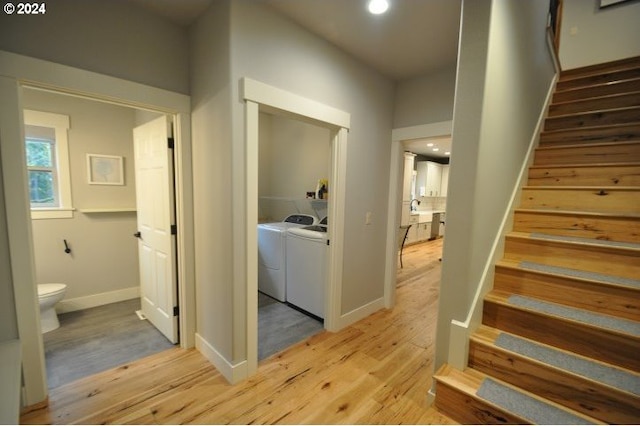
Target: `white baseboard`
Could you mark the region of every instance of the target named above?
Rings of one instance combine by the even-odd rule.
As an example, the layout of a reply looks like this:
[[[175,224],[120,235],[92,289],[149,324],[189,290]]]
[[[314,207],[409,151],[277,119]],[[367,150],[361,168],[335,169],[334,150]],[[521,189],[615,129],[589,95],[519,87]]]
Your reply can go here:
[[[243,361],[234,365],[231,363],[223,356],[208,342],[197,333],[196,334],[195,348],[214,365],[227,380],[231,384],[235,384],[247,378],[248,376],[247,361]]]
[[[56,305],[56,311],[59,313],[71,312],[104,305],[140,297],[140,286],[136,286],[123,289],[102,293],[86,296],[70,299],[64,299]]]
[[[341,329],[350,325],[360,320],[365,318],[381,309],[385,308],[385,304],[384,297],[382,297],[340,316],[339,320],[338,329]]]

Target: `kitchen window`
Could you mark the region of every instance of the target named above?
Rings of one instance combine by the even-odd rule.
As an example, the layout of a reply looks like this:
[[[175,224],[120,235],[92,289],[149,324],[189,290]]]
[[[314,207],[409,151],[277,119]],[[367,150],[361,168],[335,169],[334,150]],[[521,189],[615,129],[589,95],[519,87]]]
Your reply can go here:
[[[32,219],[72,218],[73,210],[71,203],[71,192],[67,133],[69,126],[69,117],[64,115],[30,110],[24,110],[26,162],[29,186],[29,194]]]

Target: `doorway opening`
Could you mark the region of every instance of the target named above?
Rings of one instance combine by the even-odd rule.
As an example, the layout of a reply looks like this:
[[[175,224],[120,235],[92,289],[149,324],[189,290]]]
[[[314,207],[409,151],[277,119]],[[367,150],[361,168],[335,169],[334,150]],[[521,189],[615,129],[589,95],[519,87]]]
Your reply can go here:
[[[10,255],[11,280],[16,308],[16,321],[23,350],[22,365],[23,389],[23,404],[27,406],[43,402],[47,397],[46,374],[44,367],[44,351],[40,324],[32,239],[32,229],[27,192],[24,134],[24,125],[22,119],[22,91],[26,88],[45,90],[172,115],[175,124],[176,196],[178,234],[177,241],[179,256],[178,270],[180,317],[180,346],[184,348],[194,347],[195,340],[194,232],[193,228],[191,152],[190,118],[191,104],[188,96],[100,74],[6,52],[0,51],[0,94],[3,100],[0,110],[0,124],[2,128],[3,142],[1,146],[6,218],[8,233],[7,239]]]
[[[324,314],[325,279],[327,271],[326,256],[328,249],[326,242],[326,226],[320,224],[328,215],[331,142],[329,129],[281,115],[262,112],[259,114],[258,251],[258,361],[262,360],[323,330]],[[317,236],[316,240],[289,234],[291,229]]]
[[[177,326],[173,332],[159,331],[162,325],[147,319],[154,314],[146,305],[157,305],[159,290],[142,285],[149,267],[139,263],[145,257],[147,235],[136,238],[142,227],[140,218],[149,216],[149,206],[156,204],[147,194],[155,194],[149,183],[141,182],[139,149],[133,149],[138,142],[134,136],[155,121],[166,122],[165,114],[73,96],[30,88],[23,88],[22,107],[30,111],[43,111],[66,117],[70,125],[66,135],[66,152],[57,151],[55,137],[48,148],[50,160],[59,175],[66,174],[69,178],[68,210],[64,218],[50,217],[52,211],[42,208],[31,215],[32,235],[37,283],[62,283],[66,286],[64,297],[56,305],[60,327],[44,324],[48,319],[41,316],[48,388],[52,389],[69,382],[173,347],[177,340]],[[40,127],[24,126],[28,145],[48,140],[41,134],[35,134]],[[173,196],[168,196],[168,220],[175,224],[175,205]],[[27,149],[27,164],[32,151],[36,158],[32,163],[47,165],[42,159],[42,150]],[[164,182],[163,192],[169,194],[173,192],[173,172]],[[172,309],[178,293],[175,278],[169,289]],[[175,239],[170,239],[172,257],[160,255],[175,264]],[[29,169],[30,181],[39,176]],[[47,201],[46,197],[37,197],[40,205]],[[177,324],[177,317],[170,319]],[[167,148],[166,136],[163,145]]]
[[[324,280],[324,328],[330,331],[340,330],[343,320],[341,310],[343,242],[344,234],[344,204],[346,188],[346,151],[347,135],[350,124],[350,114],[344,112],[318,102],[248,78],[243,78],[241,82],[242,95],[245,102],[245,150],[246,156],[243,160],[246,179],[246,227],[244,231],[246,248],[246,258],[242,268],[246,271],[247,291],[246,304],[247,324],[247,360],[245,373],[248,377],[256,372],[258,361],[258,249],[257,227],[258,223],[259,165],[259,113],[263,112],[294,118],[329,130],[331,145],[330,166],[328,180],[331,186],[327,212],[328,220],[325,239],[328,246],[326,264],[326,276]]]

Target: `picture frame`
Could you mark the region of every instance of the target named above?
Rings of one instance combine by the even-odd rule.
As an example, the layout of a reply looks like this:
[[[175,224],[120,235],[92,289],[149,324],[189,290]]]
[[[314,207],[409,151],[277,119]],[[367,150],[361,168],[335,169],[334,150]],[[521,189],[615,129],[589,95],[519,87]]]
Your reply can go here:
[[[124,180],[123,157],[119,156],[96,154],[87,154],[87,171],[88,183],[91,185],[124,185]]]
[[[632,0],[599,0],[599,8],[601,9],[612,6],[622,3],[627,2]]]

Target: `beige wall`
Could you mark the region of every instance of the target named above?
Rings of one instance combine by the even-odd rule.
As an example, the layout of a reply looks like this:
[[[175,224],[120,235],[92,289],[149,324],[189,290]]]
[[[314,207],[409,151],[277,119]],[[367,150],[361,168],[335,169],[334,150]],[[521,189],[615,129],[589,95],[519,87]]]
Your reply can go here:
[[[82,209],[111,208],[132,208],[136,205],[132,130],[135,124],[135,113],[133,109],[34,90],[25,90],[23,100],[24,108],[69,115],[71,125],[68,133],[72,198],[75,210],[73,219],[38,219],[32,221],[37,282],[62,282],[68,285],[66,299],[73,299],[135,287],[139,286],[136,239],[132,235],[136,230],[136,216],[134,212],[120,213],[84,213]],[[125,186],[88,185],[86,153],[124,156],[124,170]],[[64,252],[65,238],[72,249],[71,255]]]
[[[232,271],[233,249],[231,202],[234,196],[242,196],[232,192],[231,143],[231,91],[229,78],[230,74],[230,0],[217,0],[209,9],[190,29],[190,71],[192,110],[192,134],[194,189],[194,209],[197,310],[197,333],[228,360],[232,359],[233,323],[233,276]]]
[[[598,7],[599,1],[573,0],[564,0],[560,40],[559,59],[563,69],[569,69],[621,59],[640,55],[640,2],[627,2],[602,9]]]
[[[456,93],[456,101],[453,119],[453,141],[447,202],[447,228],[444,246],[436,348],[436,368],[447,361],[451,320],[465,321],[498,233],[530,144],[554,74],[554,70],[546,42],[546,21],[548,4],[544,2],[522,2],[514,0],[464,0]]]
[[[383,296],[387,198],[389,171],[389,157],[393,109],[393,84],[328,43],[255,1],[215,2],[208,14],[191,30],[194,62],[192,69],[193,128],[196,217],[198,300],[203,308],[198,311],[198,334],[232,364],[246,359],[246,276],[233,265],[246,249],[241,239],[232,239],[231,228],[244,233],[243,199],[244,177],[244,104],[238,91],[240,78],[248,77],[340,109],[351,114],[351,127],[348,140],[345,254],[341,313],[349,312]],[[365,227],[364,220],[366,211],[372,212],[373,224]],[[231,122],[227,121],[228,110],[231,114]]]
[[[393,127],[399,128],[452,120],[456,75],[456,64],[454,63],[441,69],[423,76],[399,82],[396,86],[394,114]]]
[[[36,16],[0,14],[0,49],[117,77],[185,94],[189,92],[188,64],[188,39],[186,29],[137,7],[131,2],[95,0],[57,0],[47,3],[46,15]]]
[[[318,179],[328,178],[330,170],[330,130],[318,126],[289,118],[261,113],[259,119],[259,196],[262,197],[259,202],[259,216],[270,221],[281,221],[287,214],[302,213],[320,215],[326,214],[326,207],[323,213],[314,211],[305,199],[306,192],[315,191]],[[297,201],[284,201],[279,198],[293,199]],[[277,200],[264,197],[277,197]]]
[[[11,262],[9,249],[8,234],[5,209],[4,189],[2,173],[0,168],[0,295],[0,342],[18,338],[17,324],[11,268]]]

